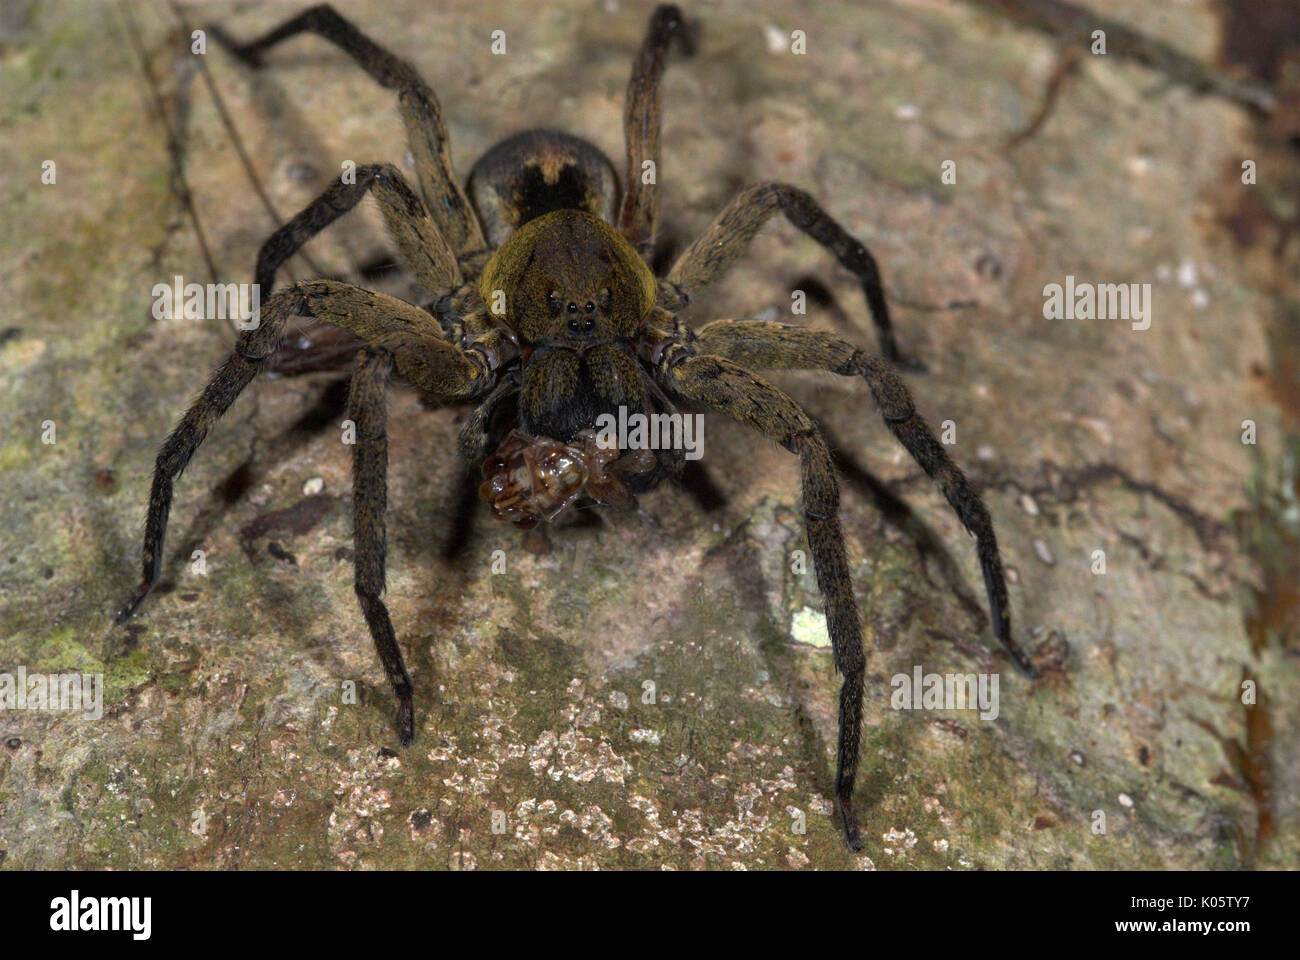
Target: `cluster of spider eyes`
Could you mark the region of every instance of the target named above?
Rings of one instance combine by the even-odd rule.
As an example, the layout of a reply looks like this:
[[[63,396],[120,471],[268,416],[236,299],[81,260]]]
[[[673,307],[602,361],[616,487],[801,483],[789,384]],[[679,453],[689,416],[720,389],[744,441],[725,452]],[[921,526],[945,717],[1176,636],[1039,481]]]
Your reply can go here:
[[[554,316],[566,311],[570,316],[567,322],[568,329],[574,333],[591,332],[595,326],[594,316],[598,305],[602,309],[607,309],[610,301],[610,291],[602,288],[595,301],[589,300],[581,306],[573,301],[564,302],[556,291],[547,294],[547,304]],[[587,317],[578,317],[578,313],[585,313]]]

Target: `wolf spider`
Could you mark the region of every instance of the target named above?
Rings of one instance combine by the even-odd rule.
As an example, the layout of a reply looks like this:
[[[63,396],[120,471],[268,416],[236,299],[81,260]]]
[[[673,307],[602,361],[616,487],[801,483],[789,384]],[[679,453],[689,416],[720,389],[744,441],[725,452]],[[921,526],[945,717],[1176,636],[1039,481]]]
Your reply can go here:
[[[313,279],[265,297],[258,327],[245,331],[158,453],[144,532],[142,583],[116,619],[127,621],[159,578],[173,484],[211,428],[258,373],[273,365],[290,317],[315,317],[360,338],[347,406],[357,431],[353,460],[356,596],[397,700],[397,732],[402,746],[414,739],[413,690],[385,604],[387,425],[385,392],[393,376],[440,400],[476,405],[459,435],[459,452],[470,464],[484,463],[484,494],[500,517],[526,525],[561,513],[576,501],[621,503],[680,471],[681,451],[610,451],[592,446],[589,433],[600,413],[671,413],[679,402],[723,412],[799,456],[806,532],[825,605],[835,665],[842,674],[835,792],[846,840],[853,850],[862,847],[851,802],[858,757],[865,659],[838,508],[838,490],[829,449],[813,421],[793,400],[749,368],[808,369],[864,378],[889,430],[939,487],[977,544],[995,634],[1020,668],[1032,676],[1036,669],[1013,640],[1001,560],[987,508],[920,416],[891,362],[900,363],[875,260],[805,192],[783,183],[763,183],[744,189],[658,280],[649,266],[660,200],[655,186],[642,182],[643,163],[660,155],[660,80],[670,44],[690,52],[691,40],[676,6],[657,7],[633,67],[625,104],[626,192],[621,195],[613,164],[593,145],[558,131],[532,130],[499,143],[477,162],[463,190],[453,172],[444,117],[433,92],[410,65],[377,45],[326,4],[306,10],[251,43],[237,44],[215,27],[209,32],[247,66],[259,66],[264,51],[300,33],[314,33],[340,47],[385,88],[396,91],[418,179],[418,193],[392,163],[358,166],[354,182],[337,182],[263,243],[255,279],[269,293],[278,268],[304,244],[368,195],[374,197],[401,256],[431,299],[425,308],[342,282]],[[777,212],[829,250],[860,282],[880,340],[883,359],[821,331],[750,319],[722,319],[692,331],[675,314],[737,262],[764,223]]]

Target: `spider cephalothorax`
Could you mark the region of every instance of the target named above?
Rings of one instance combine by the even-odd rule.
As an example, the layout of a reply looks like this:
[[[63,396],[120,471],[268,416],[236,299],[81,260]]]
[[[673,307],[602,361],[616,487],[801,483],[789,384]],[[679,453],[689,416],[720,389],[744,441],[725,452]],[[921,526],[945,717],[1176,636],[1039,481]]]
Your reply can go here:
[[[586,212],[559,209],[524,224],[505,243],[488,264],[478,285],[481,299],[511,330],[521,351],[522,383],[519,410],[522,428],[532,434],[566,440],[594,424],[602,413],[617,414],[620,407],[644,413],[648,400],[644,372],[634,352],[636,341],[656,302],[656,278],[628,242],[607,223]]]
[[[600,419],[632,413],[672,418],[680,405],[712,409],[747,425],[799,456],[806,533],[825,606],[835,665],[843,675],[835,790],[846,839],[855,850],[861,845],[851,803],[858,757],[865,659],[838,509],[838,488],[828,446],[803,409],[749,368],[807,369],[864,378],[888,428],[940,488],[976,541],[996,635],[1020,668],[1033,675],[1034,666],[1012,639],[1003,570],[992,525],[983,502],[922,420],[892,364],[901,364],[874,258],[806,193],[783,183],[762,183],[743,190],[658,280],[649,268],[658,212],[657,187],[639,177],[647,161],[658,160],[660,81],[669,45],[691,46],[681,15],[673,5],[657,8],[633,68],[625,110],[626,192],[620,195],[613,166],[594,146],[556,130],[527,131],[498,144],[474,166],[466,195],[453,171],[443,113],[432,91],[411,66],[378,46],[327,5],[312,7],[255,41],[238,45],[216,26],[208,32],[248,65],[260,65],[262,52],[297,33],[314,32],[341,47],[383,86],[397,91],[418,178],[418,193],[393,164],[357,167],[355,180],[340,181],[265,241],[255,271],[263,301],[260,326],[246,331],[162,447],[156,463],[144,535],[142,583],[117,618],[127,620],[159,579],[173,484],[211,428],[259,371],[312,369],[313,359],[289,355],[285,342],[290,317],[310,317],[352,334],[353,341],[321,350],[328,363],[355,356],[348,410],[357,432],[353,455],[356,596],[398,701],[397,734],[405,746],[416,736],[413,691],[384,601],[387,443],[386,389],[394,374],[429,397],[473,406],[458,438],[461,456],[485,475],[481,492],[497,516],[525,527],[554,518],[580,500],[623,506],[681,466],[683,450],[612,445],[596,432]],[[717,320],[693,332],[675,314],[736,261],[765,222],[777,212],[823,246],[860,282],[882,346],[883,360],[821,330],[755,320]],[[334,280],[305,281],[271,295],[277,270],[297,249],[368,195],[374,197],[404,261],[429,297],[421,306]]]

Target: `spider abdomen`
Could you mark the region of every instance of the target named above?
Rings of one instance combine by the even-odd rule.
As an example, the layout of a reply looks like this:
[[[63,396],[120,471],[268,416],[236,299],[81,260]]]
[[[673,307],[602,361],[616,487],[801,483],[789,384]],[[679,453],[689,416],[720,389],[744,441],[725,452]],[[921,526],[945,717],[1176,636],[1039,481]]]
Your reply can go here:
[[[619,186],[613,166],[604,153],[590,143],[575,136],[555,130],[529,130],[511,137],[497,144],[479,159],[468,178],[468,190],[492,246],[499,247],[515,229],[544,214],[559,209],[582,210],[605,220],[613,220],[619,198]]]

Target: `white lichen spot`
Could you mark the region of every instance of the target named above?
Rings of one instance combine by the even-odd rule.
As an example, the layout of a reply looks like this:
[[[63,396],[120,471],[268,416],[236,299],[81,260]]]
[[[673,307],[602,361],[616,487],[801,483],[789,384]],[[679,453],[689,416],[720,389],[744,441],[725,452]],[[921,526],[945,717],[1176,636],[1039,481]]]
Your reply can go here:
[[[428,757],[431,761],[447,762],[455,759],[456,747],[454,743],[449,742],[440,747],[436,747],[430,750]]]
[[[541,832],[536,826],[528,824],[522,824],[516,825],[515,834],[516,839],[522,842],[527,846],[531,848],[536,848],[540,846]]]
[[[1143,155],[1138,155],[1129,158],[1126,165],[1128,169],[1132,174],[1140,176],[1145,174],[1151,170],[1154,165],[1154,161],[1151,157]]]
[[[642,813],[651,825],[657,825],[659,818],[659,808],[657,803],[652,799],[643,795],[636,794],[628,801],[630,806]]]
[[[779,791],[796,789],[797,785],[792,767],[786,765],[776,779],[765,779],[759,782],[766,793],[774,793]]]
[[[576,726],[583,727],[588,727],[596,724],[600,721],[602,714],[602,707],[597,703],[588,702],[577,712],[572,721]]]
[[[313,496],[321,493],[324,488],[324,480],[319,477],[313,477],[308,479],[303,483],[302,490],[303,494],[309,496]]]
[[[528,764],[533,773],[539,775],[546,771],[550,764],[550,759],[554,752],[558,737],[555,731],[549,730],[542,732],[538,739],[528,750]]]
[[[527,752],[527,746],[522,743],[495,743],[489,749],[489,753],[493,760],[499,764],[511,760],[523,758]]]
[[[810,646],[823,648],[829,646],[829,639],[825,614],[806,606],[794,614],[791,625],[791,636],[794,643],[805,644]]]
[[[885,847],[885,852],[890,855],[896,855],[895,848],[900,853],[916,846],[918,841],[914,832],[910,829],[905,828],[901,831],[892,827],[882,835],[882,841],[890,846]]]
[[[629,736],[633,742],[654,745],[660,744],[660,735],[658,731],[651,729],[637,729],[632,731]]]
[[[756,800],[761,799],[762,793],[756,784],[750,782],[742,785],[735,795],[736,804],[744,811],[748,811],[753,809]]]

